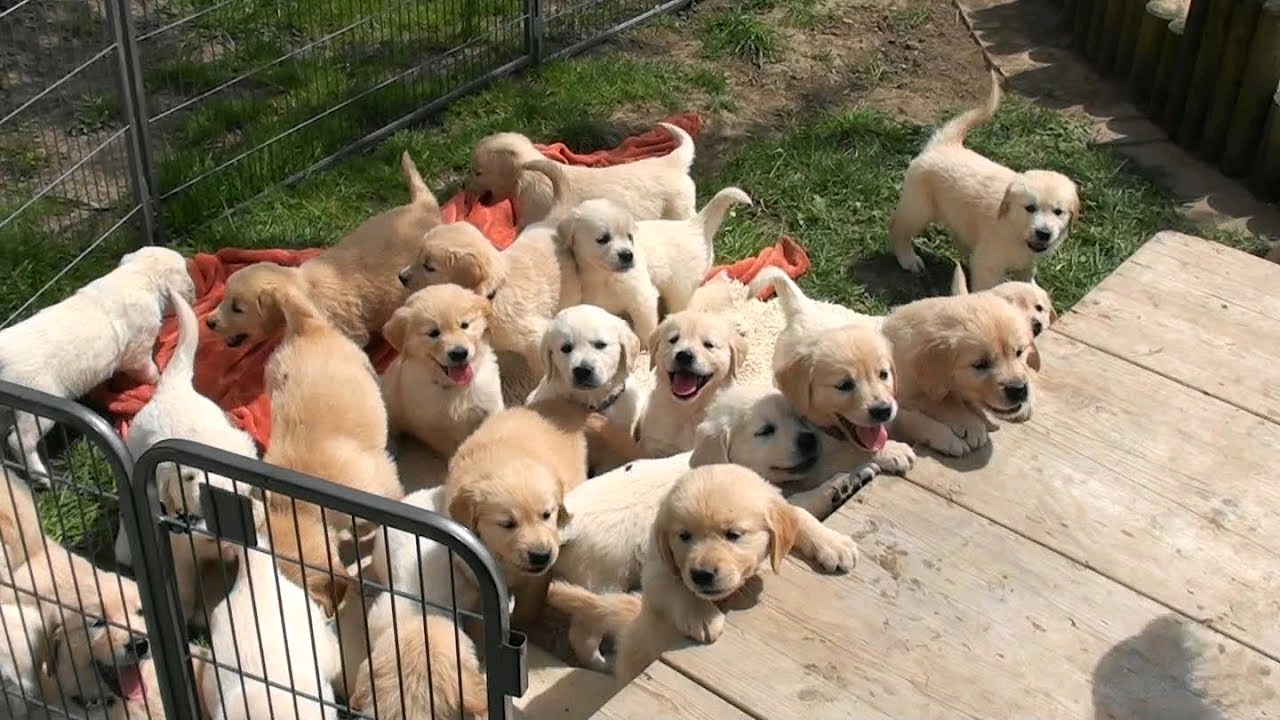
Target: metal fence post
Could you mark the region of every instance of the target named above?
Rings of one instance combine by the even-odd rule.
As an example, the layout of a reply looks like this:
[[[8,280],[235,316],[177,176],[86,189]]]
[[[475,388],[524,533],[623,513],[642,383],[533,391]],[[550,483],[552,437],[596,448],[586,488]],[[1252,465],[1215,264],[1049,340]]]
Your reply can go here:
[[[525,53],[530,57],[533,64],[539,64],[543,58],[543,46],[544,42],[543,29],[543,13],[542,0],[525,0],[525,21],[524,25],[525,37]]]
[[[142,245],[162,242],[162,231],[158,209],[158,194],[149,128],[149,119],[139,51],[129,0],[107,0],[104,4],[104,11],[116,48],[116,76],[118,92],[128,130],[125,136],[131,186],[135,201],[140,208]]]

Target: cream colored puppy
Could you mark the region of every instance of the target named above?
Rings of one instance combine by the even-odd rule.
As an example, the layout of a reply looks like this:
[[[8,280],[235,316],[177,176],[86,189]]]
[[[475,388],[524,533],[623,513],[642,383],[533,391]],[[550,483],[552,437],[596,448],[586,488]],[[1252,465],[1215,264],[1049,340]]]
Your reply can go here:
[[[1033,283],[1018,281],[1006,281],[991,288],[987,291],[1004,299],[1012,304],[1028,318],[1032,332],[1033,338],[1037,337],[1059,319],[1049,293],[1044,289]],[[969,293],[963,268],[957,263],[953,273],[951,295],[964,295]],[[1037,347],[1033,343],[1028,352],[1028,365],[1034,370],[1039,371],[1041,362]]]
[[[745,339],[731,321],[722,316],[694,311],[684,311],[667,316],[649,339],[649,354],[656,381],[637,425],[638,444],[648,457],[660,457],[690,450],[693,445],[693,431],[715,394],[736,379],[737,368],[748,352]]]
[[[1035,169],[1019,173],[964,147],[965,137],[973,128],[993,117],[1001,98],[1000,76],[993,70],[991,93],[984,105],[961,114],[938,129],[907,169],[898,206],[889,226],[890,243],[901,267],[912,272],[922,272],[925,264],[913,248],[913,237],[933,221],[945,224],[955,242],[970,254],[969,266],[975,291],[992,288],[1008,275],[1017,280],[1034,281],[1037,264],[1060,246],[1081,210],[1077,185],[1061,173]]]
[[[284,267],[271,263],[258,263],[238,270],[227,278],[224,298],[206,320],[208,327],[223,336],[232,348],[248,340],[258,341],[268,338],[281,329],[284,321],[278,312],[260,303],[263,287],[288,283],[297,287],[338,330],[362,348],[385,325],[394,310],[402,304],[407,294],[395,276],[416,254],[421,236],[441,222],[439,203],[423,181],[407,151],[401,157],[401,166],[410,194],[410,202],[371,217],[333,245],[298,267]]]
[[[401,432],[411,434],[447,460],[464,439],[489,415],[503,408],[501,381],[497,359],[488,341],[491,306],[487,299],[452,283],[429,286],[417,291],[394,313],[382,332],[384,338],[400,353],[383,374],[381,385],[392,438]]]
[[[797,536],[793,509],[775,488],[757,474],[742,466],[723,464],[692,469],[683,475],[661,500],[644,560],[642,607],[638,618],[623,632],[618,644],[617,677],[623,685],[637,676],[663,652],[685,637],[700,643],[713,643],[723,632],[726,609],[753,605],[763,587],[758,574],[766,562],[778,573]]]
[[[980,292],[968,295],[926,298],[897,308],[884,319],[884,333],[892,342],[895,366],[900,369],[898,393],[903,407],[892,427],[895,436],[928,446],[945,455],[961,456],[988,444],[989,416],[1006,422],[1021,423],[1030,418],[1033,404],[1028,353],[1034,338],[1026,318],[1010,303],[992,293]]]
[[[567,206],[572,207],[585,200],[596,198],[615,198],[638,219],[686,219],[695,214],[696,187],[689,173],[694,157],[694,141],[684,130],[667,123],[658,123],[679,142],[676,149],[667,155],[601,168],[565,165],[563,174],[568,181],[566,189]],[[481,139],[473,152],[466,190],[483,205],[492,206],[506,199],[512,199],[517,225],[522,228],[550,217],[555,204],[553,188],[546,176],[529,170],[526,162],[546,159],[527,136],[505,131]]]
[[[721,190],[694,218],[686,220],[655,220],[636,222],[623,206],[609,199],[588,200],[575,207],[558,226],[559,239],[570,248],[578,265],[584,301],[603,307],[611,312],[627,314],[640,337],[648,337],[656,327],[660,314],[659,299],[666,314],[684,310],[711,267],[714,257],[713,238],[731,206],[738,203],[750,204],[750,198],[737,187]]]
[[[400,281],[413,292],[434,284],[454,283],[488,298],[492,307],[490,334],[494,349],[518,353],[536,374],[541,374],[539,346],[547,324],[557,311],[564,307],[578,303],[580,295],[576,269],[571,256],[556,242],[553,225],[535,225],[523,231],[505,251],[498,251],[478,229],[468,223],[460,222],[442,226],[421,238],[416,259],[400,271]]]
[[[0,379],[64,398],[77,399],[113,376],[119,370],[146,384],[154,384],[161,376],[153,359],[153,349],[171,290],[187,300],[193,299],[194,287],[183,257],[174,251],[158,247],[147,247],[124,255],[115,269],[81,288],[65,300],[45,308],[25,320],[0,331]],[[6,420],[8,451],[25,462],[30,483],[43,489],[49,486],[49,475],[36,446],[53,425],[49,420],[39,420],[32,414],[10,412]]]
[[[850,464],[874,461],[880,470],[892,474],[903,474],[915,463],[915,452],[906,444],[889,439],[889,427],[897,414],[894,354],[881,328],[881,318],[863,315],[837,305],[812,300],[784,273],[769,268],[752,283],[753,290],[766,284],[775,289],[786,323],[775,342],[773,357],[774,382],[803,418],[819,427],[848,454]]]

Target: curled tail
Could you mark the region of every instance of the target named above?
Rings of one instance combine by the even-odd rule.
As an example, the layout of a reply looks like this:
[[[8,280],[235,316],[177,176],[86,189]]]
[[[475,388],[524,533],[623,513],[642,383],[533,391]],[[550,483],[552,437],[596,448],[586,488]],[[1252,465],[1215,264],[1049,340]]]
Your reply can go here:
[[[408,151],[402,152],[401,161],[402,174],[408,186],[410,194],[410,204],[416,205],[420,204],[429,208],[433,208],[438,214],[439,210],[438,200],[426,185]]]
[[[706,240],[709,262],[714,259],[713,245],[711,241],[719,229],[726,215],[733,206],[740,204],[752,205],[751,199],[742,189],[735,187],[726,187],[718,192],[698,213],[692,221],[701,227],[703,236]]]
[[[969,293],[965,274],[961,265],[957,262],[954,267],[951,288],[951,295],[965,295]]]
[[[671,123],[662,122],[658,124],[677,140],[678,144],[676,148],[665,157],[669,158],[686,172],[691,168],[695,155],[695,145],[691,136],[681,128]]]
[[[990,74],[991,80],[991,90],[985,103],[981,106],[969,110],[953,118],[936,130],[925,146],[926,149],[941,144],[962,145],[969,131],[990,119],[996,111],[1001,100],[1002,94],[1000,75],[993,67]]]
[[[810,310],[812,306],[812,302],[789,276],[779,268],[771,266],[761,270],[752,281],[750,285],[750,291],[754,297],[767,287],[773,288],[783,309],[783,313],[789,322],[797,316]]]
[[[178,331],[177,344],[174,352],[160,379],[161,384],[169,381],[191,383],[193,378],[195,359],[199,338],[199,324],[195,312],[179,291],[169,288],[169,302],[175,313]]]
[[[551,212],[548,213],[548,217],[554,217],[558,213],[569,209],[565,206],[568,195],[569,183],[562,164],[548,158],[540,158],[524,162],[521,166],[523,170],[530,170],[538,172],[544,175],[550,180],[552,187],[552,197]]]

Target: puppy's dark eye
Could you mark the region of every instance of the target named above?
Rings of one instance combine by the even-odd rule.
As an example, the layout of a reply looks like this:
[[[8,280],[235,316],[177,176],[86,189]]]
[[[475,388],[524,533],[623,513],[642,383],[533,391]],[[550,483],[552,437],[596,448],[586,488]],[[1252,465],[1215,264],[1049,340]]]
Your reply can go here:
[[[610,239],[610,236],[607,232],[596,239],[597,244],[604,245],[609,243]]]
[[[1026,348],[1020,348],[1015,352],[1015,357],[1020,358],[1024,355],[1025,349]]]
[[[518,526],[514,519],[505,519],[499,522],[499,526],[504,529],[514,529]]]
[[[728,540],[732,542],[736,542],[741,537],[741,533],[735,530],[728,530],[724,532],[724,537]]]
[[[758,429],[755,435],[758,437],[765,437],[773,435],[776,431],[776,427],[772,424],[767,424]]]
[[[460,324],[460,328],[464,330],[468,329],[470,325],[470,322],[464,322]]]
[[[988,357],[985,357],[974,363],[972,367],[976,370],[982,372],[988,371],[993,367],[994,363],[992,359]]]
[[[431,273],[436,272],[436,269],[434,265],[430,263],[424,263],[423,266],[424,271]]]
[[[708,340],[704,340],[703,345],[707,350],[712,350],[716,347],[714,342]]]
[[[602,350],[607,347],[607,343],[603,341],[594,341],[592,344],[593,347],[598,350]]]
[[[887,381],[890,376],[890,372],[886,369],[882,369],[879,373],[879,378],[883,381]]]
[[[107,620],[103,617],[99,617],[94,619],[92,626],[94,628],[104,628],[107,624]]]
[[[1026,212],[1030,213],[1034,213],[1036,210],[1036,204],[1029,204],[1025,206]]]
[[[242,312],[242,310],[238,302],[239,301],[233,301],[231,305],[231,312],[238,314]]]
[[[573,345],[570,343],[565,343],[561,345],[560,350],[563,354],[567,354],[571,353],[573,349]]]
[[[1060,216],[1062,215],[1064,211],[1060,208],[1055,208],[1052,213],[1056,216]]]
[[[541,517],[544,521],[549,519],[553,516],[553,511],[547,510],[542,513]]]
[[[841,392],[850,392],[854,390],[855,384],[852,379],[845,379],[834,387]]]
[[[429,338],[436,338],[440,337],[441,333],[438,328],[433,328],[426,333]]]
[[[688,531],[681,531],[678,536],[681,541],[686,543],[690,541],[692,537],[691,533]]]
[[[680,336],[678,334],[669,338],[669,344],[673,345],[678,342]]]
[[[634,239],[633,234],[629,233],[627,237],[627,241],[630,243],[634,243]]]

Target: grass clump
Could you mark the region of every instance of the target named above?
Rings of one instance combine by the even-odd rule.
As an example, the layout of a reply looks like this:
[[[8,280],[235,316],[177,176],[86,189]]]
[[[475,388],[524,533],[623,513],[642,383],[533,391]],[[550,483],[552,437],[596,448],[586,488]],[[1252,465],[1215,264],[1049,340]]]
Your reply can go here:
[[[782,33],[766,20],[742,7],[733,7],[709,13],[701,25],[700,32],[704,53],[711,57],[732,57],[761,65],[767,60],[775,59],[782,52],[784,39]]]

